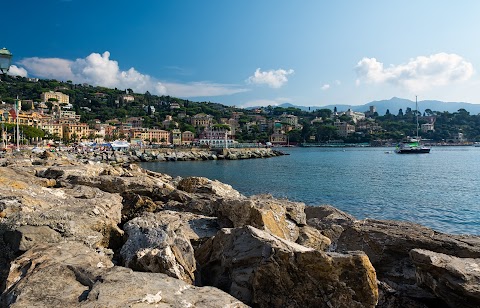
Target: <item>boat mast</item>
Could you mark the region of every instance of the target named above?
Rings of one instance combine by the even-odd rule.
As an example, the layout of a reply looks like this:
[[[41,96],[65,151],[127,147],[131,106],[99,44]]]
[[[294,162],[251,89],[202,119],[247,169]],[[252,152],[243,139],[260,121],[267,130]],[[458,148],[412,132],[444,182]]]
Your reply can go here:
[[[417,95],[416,97],[416,137],[417,141],[419,140],[419,136],[418,134],[419,130],[418,115],[418,108]]]

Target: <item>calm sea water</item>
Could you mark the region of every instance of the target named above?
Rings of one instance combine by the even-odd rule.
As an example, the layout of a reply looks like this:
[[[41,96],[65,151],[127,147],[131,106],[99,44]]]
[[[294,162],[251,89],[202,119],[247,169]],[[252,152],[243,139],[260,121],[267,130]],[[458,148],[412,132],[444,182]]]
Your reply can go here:
[[[434,147],[430,154],[414,155],[400,155],[393,153],[393,148],[286,148],[281,150],[291,155],[265,159],[173,162],[142,163],[142,167],[174,176],[202,176],[229,184],[245,195],[269,193],[276,197],[282,197],[312,205],[330,204],[360,219],[369,218],[402,220],[419,223],[442,232],[457,234],[471,234],[480,235],[480,147]]]

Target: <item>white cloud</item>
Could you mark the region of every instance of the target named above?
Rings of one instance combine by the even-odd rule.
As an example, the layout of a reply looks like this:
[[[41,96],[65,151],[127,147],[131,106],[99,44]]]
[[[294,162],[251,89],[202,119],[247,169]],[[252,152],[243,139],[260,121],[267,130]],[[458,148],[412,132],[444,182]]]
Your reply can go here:
[[[32,74],[39,77],[51,79],[68,80],[73,80],[73,74],[71,70],[72,61],[58,58],[42,58],[34,57],[24,59],[19,62],[22,65]]]
[[[384,68],[383,63],[379,62],[374,58],[364,58],[358,62],[355,68],[358,78],[355,84],[359,85],[363,82],[368,83],[389,83],[395,85],[399,85],[411,91],[426,90],[434,87],[443,86],[464,81],[470,79],[474,72],[473,65],[457,54],[438,53],[430,56],[420,56],[410,60],[408,63]]]
[[[11,65],[8,72],[8,75],[15,76],[27,77],[28,73],[27,72],[24,68],[18,67],[15,65]]]
[[[328,84],[324,84],[323,86],[322,84],[321,90],[325,91],[329,89],[330,87],[330,85]]]
[[[205,82],[200,82],[183,84],[179,83],[164,83],[148,75],[139,72],[133,68],[123,71],[120,68],[118,62],[110,59],[110,53],[107,51],[102,54],[97,53],[93,53],[85,58],[81,58],[74,61],[56,58],[28,58],[19,62],[30,72],[37,77],[61,80],[70,80],[75,83],[87,83],[92,85],[124,89],[130,88],[139,94],[148,91],[153,94],[162,95],[166,94],[179,97],[194,97],[228,95],[248,91],[235,85],[227,85]]]
[[[246,81],[251,84],[265,84],[272,88],[279,88],[288,82],[287,76],[294,73],[294,69],[286,70],[282,69],[265,71],[262,72],[260,68],[257,68],[253,76],[250,76]]]

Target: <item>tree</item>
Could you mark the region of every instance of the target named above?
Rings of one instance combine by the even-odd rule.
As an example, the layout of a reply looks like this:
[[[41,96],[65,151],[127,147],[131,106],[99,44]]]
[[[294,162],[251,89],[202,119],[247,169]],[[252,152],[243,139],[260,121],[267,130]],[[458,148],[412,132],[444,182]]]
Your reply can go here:
[[[385,115],[390,115],[390,113],[389,109],[387,109]]]
[[[400,108],[398,114],[399,117],[403,117],[404,115],[402,108]]]

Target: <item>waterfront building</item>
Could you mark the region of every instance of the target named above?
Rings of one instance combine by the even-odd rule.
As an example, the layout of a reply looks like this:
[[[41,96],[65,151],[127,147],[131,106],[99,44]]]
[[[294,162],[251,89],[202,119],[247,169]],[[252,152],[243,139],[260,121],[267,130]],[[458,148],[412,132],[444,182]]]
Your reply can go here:
[[[158,142],[165,144],[170,144],[171,137],[170,136],[170,132],[165,130],[159,129],[135,128],[137,129],[132,129],[131,134],[131,138],[134,139],[140,139],[143,143],[147,140],[151,142],[151,141],[155,140]]]
[[[47,134],[48,135],[52,137],[56,137],[60,139],[63,139],[63,124],[55,123],[53,122],[49,123],[48,122],[40,124],[39,128],[45,131]]]
[[[208,145],[214,147],[223,147],[231,145],[234,143],[234,140],[228,138],[228,134],[229,130],[223,127],[206,127],[201,134],[199,142],[204,145]]]
[[[62,125],[63,131],[63,139],[74,141],[79,141],[83,139],[87,139],[90,133],[90,131],[89,127],[87,123],[75,123],[73,124],[66,124]]]
[[[286,144],[288,143],[288,139],[285,130],[285,125],[277,121],[274,125],[273,132],[274,133],[270,135],[270,141],[273,145],[278,144],[276,145],[282,144]]]
[[[191,145],[193,143],[195,136],[193,132],[189,131],[186,131],[182,132],[182,138],[181,136],[182,142],[182,144],[187,145]]]
[[[173,129],[170,134],[171,138],[171,143],[175,145],[181,145],[182,143],[182,134],[180,130],[178,129]]]

